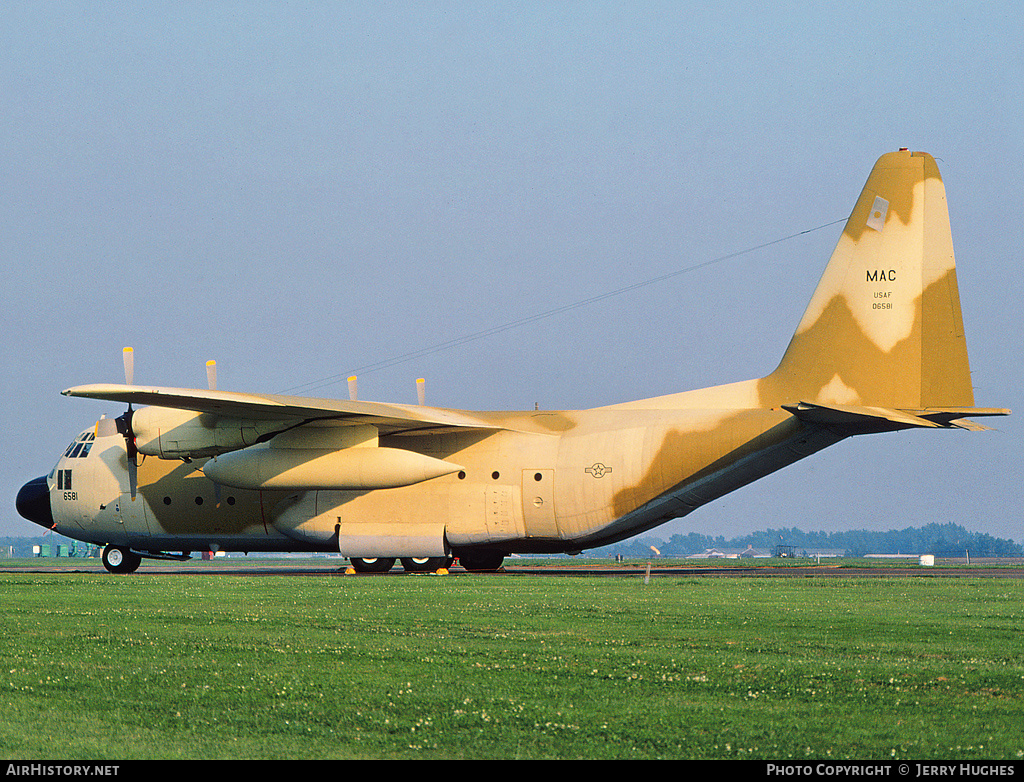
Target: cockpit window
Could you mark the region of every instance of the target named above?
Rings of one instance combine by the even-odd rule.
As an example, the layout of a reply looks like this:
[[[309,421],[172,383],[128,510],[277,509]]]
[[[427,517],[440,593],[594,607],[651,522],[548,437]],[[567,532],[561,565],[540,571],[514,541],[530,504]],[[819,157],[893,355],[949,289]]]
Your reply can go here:
[[[68,447],[64,454],[66,458],[83,458],[89,455],[92,445],[92,443],[95,439],[95,433],[90,431],[82,434],[73,442]]]

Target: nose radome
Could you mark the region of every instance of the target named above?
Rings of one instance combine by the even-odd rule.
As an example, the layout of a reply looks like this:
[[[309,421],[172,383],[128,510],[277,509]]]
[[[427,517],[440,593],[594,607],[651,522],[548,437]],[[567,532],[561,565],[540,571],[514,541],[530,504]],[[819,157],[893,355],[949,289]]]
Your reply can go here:
[[[47,483],[47,478],[44,476],[27,482],[19,491],[16,500],[16,509],[21,516],[48,529],[52,528],[54,523],[51,507],[49,489]]]

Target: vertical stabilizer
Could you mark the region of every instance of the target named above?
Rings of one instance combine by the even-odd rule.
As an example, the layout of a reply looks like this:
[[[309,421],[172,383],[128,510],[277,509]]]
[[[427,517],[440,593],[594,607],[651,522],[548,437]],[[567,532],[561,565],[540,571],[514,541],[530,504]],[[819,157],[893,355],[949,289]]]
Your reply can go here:
[[[799,401],[907,409],[974,406],[944,185],[932,155],[903,150],[882,156],[875,165],[796,332],[778,368],[758,384],[762,403],[785,404]]]

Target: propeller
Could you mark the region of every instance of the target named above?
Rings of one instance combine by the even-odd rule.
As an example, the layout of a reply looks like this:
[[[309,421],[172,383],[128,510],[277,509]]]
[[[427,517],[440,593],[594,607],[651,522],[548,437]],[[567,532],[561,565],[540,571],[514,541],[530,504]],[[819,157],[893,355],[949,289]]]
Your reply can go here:
[[[133,348],[129,347],[123,347],[123,360],[125,375],[125,380],[127,385],[133,385],[134,363],[134,355]]]
[[[135,442],[135,437],[131,424],[134,410],[129,402],[126,412],[116,419],[116,430],[125,437],[129,480],[130,497],[134,501],[137,495],[137,472],[138,468],[137,457],[138,453]],[[123,359],[125,374],[126,385],[133,385],[134,373],[134,353],[132,347],[124,347],[123,352]]]
[[[355,375],[348,377],[348,385],[350,400],[353,401],[357,401],[357,377]]]
[[[138,488],[138,450],[136,444],[136,439],[132,426],[132,420],[134,412],[130,402],[126,411],[115,420],[116,430],[125,437],[129,481],[130,499],[135,500]],[[123,352],[123,360],[126,385],[133,386],[134,374],[134,352],[132,347],[124,347]],[[217,390],[217,381],[216,360],[208,360],[206,364],[207,379],[210,390]],[[218,506],[219,504],[219,487],[216,487],[218,491]]]
[[[418,402],[421,407],[425,404],[425,378],[419,378],[416,382],[417,388]]]
[[[211,359],[206,362],[207,381],[209,390],[217,390],[217,374],[216,361]],[[211,480],[214,489],[215,507],[219,509],[221,506],[221,485]]]

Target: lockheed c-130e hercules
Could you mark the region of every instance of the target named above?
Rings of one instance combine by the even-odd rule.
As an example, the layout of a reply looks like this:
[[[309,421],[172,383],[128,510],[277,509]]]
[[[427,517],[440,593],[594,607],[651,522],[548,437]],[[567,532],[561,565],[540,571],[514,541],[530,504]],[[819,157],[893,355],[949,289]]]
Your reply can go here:
[[[407,571],[432,571],[458,560],[468,570],[496,570],[510,553],[576,552],[625,539],[691,512],[706,503],[853,435],[915,428],[986,429],[968,417],[1007,415],[1008,409],[975,408],[944,186],[933,157],[901,149],[878,159],[778,368],[763,378],[592,409],[567,411],[473,412],[407,405],[226,392],[133,385],[128,361],[126,385],[82,385],[64,391],[64,395],[127,403],[127,412],[115,419],[102,418],[73,442],[48,476],[28,482],[17,495],[20,514],[67,537],[105,546],[103,564],[113,572],[132,572],[144,557],[186,559],[191,551],[340,552],[359,571],[387,571],[399,558]]]

